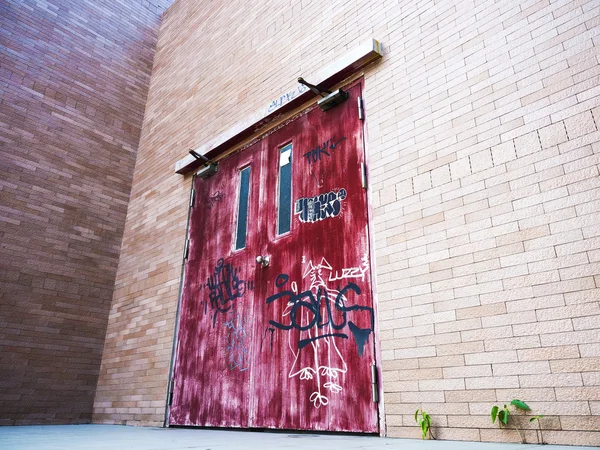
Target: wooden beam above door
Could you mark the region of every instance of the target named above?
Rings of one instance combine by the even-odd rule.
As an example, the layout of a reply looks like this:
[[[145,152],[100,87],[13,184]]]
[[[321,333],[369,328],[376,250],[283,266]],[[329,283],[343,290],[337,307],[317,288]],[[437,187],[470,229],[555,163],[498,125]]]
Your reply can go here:
[[[313,98],[315,94],[305,86],[298,83],[297,87],[276,97],[261,109],[233,126],[210,141],[201,145],[194,149],[195,153],[202,155],[211,159],[247,138],[259,129],[280,115],[291,111]],[[344,56],[324,67],[316,73],[306,77],[312,83],[324,88],[329,88],[383,56],[381,43],[374,39],[370,39],[347,52]],[[189,153],[189,149],[181,151],[187,155],[175,163],[175,172],[184,175],[196,170],[204,163]]]

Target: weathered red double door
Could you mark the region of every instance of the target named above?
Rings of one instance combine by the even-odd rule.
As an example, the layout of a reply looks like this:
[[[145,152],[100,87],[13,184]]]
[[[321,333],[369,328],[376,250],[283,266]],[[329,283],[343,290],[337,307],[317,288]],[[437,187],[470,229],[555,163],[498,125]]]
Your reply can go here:
[[[175,425],[367,432],[378,432],[378,411],[372,397],[372,366],[375,362],[374,341],[374,321],[368,239],[366,191],[363,186],[362,166],[364,159],[362,124],[358,115],[357,101],[361,85],[350,87],[348,101],[325,112],[314,108],[249,147],[219,162],[219,171],[210,178],[194,180],[195,203],[190,216],[190,247],[184,277],[169,423]]]

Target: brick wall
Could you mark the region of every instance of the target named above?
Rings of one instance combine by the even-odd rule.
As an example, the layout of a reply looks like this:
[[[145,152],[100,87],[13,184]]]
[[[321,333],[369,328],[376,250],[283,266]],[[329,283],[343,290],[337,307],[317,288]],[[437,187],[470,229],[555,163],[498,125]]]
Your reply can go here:
[[[128,200],[156,41],[160,14],[168,4],[168,0],[132,1],[91,0],[49,1],[1,1],[0,11],[0,424],[51,423],[78,423],[90,420]]]
[[[184,239],[190,178],[173,174],[175,161],[293,87],[298,76],[307,76],[367,38],[375,37],[384,44],[385,58],[364,72],[378,301],[386,427],[389,436],[420,437],[412,413],[421,406],[432,415],[436,434],[441,439],[515,441],[519,435],[490,423],[490,407],[518,398],[530,404],[536,414],[546,414],[544,438],[551,443],[600,444],[600,363],[599,302],[600,206],[599,199],[600,107],[600,9],[596,1],[429,1],[365,2],[355,1],[249,2],[233,1],[218,6],[178,0],[164,16],[139,151],[95,407],[95,420],[109,423],[162,423]],[[526,441],[535,442],[538,436],[524,420]]]

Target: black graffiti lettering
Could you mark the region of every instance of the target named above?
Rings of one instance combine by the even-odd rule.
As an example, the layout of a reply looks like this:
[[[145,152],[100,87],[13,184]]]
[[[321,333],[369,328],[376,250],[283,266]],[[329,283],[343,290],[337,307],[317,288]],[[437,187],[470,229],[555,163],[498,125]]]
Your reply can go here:
[[[337,191],[331,191],[324,194],[320,194],[310,198],[301,198],[295,201],[295,215],[299,216],[299,221],[306,223],[312,223],[334,217],[338,216],[341,212],[342,202],[347,196],[346,190],[342,188]]]
[[[280,299],[288,297],[291,303],[295,298],[295,294],[291,291],[283,291],[273,295],[267,298],[266,304],[268,305]],[[269,323],[279,329],[286,330],[291,330],[293,327],[293,325],[287,325],[271,320],[270,319]]]
[[[350,290],[354,291],[358,295],[362,294],[359,286],[354,283],[350,282],[345,287],[340,289],[336,298],[336,307],[337,307],[346,312],[355,311],[365,311],[369,312],[371,329],[374,329],[374,320],[373,309],[370,307],[354,304],[350,306],[346,307],[344,304],[344,300],[346,297],[346,292]]]
[[[301,331],[307,331],[315,327],[321,329],[328,327],[336,331],[341,331],[348,327],[352,334],[358,347],[359,356],[363,355],[364,347],[370,334],[374,328],[374,313],[371,307],[354,304],[346,306],[347,294],[353,292],[357,295],[362,294],[359,286],[351,282],[338,291],[333,307],[327,288],[319,287],[315,295],[311,290],[304,291],[297,294],[290,290],[285,290],[268,297],[266,303],[269,304],[282,300],[291,307],[289,314],[289,324],[284,323],[273,320],[268,321],[270,325],[278,329],[286,331],[294,329]],[[348,314],[355,312],[366,312],[369,316],[370,329],[363,329],[348,321]],[[348,335],[340,332],[313,336],[298,341],[298,347],[302,348],[314,341],[327,337],[334,337],[347,339]]]
[[[275,283],[277,287],[281,287],[287,283],[289,279],[289,276],[286,274],[281,274],[277,276],[276,279]]]
[[[352,333],[356,343],[358,347],[358,355],[361,356],[363,355],[365,345],[368,341],[370,334],[372,330],[370,329],[365,329],[357,327],[351,320],[348,324],[349,328]]]
[[[219,259],[212,275],[207,280],[206,286],[209,290],[209,296],[211,308],[213,311],[213,326],[216,324],[216,318],[218,313],[225,313],[231,310],[236,299],[242,297],[245,292],[246,285],[245,281],[240,279],[238,275],[238,269],[234,269],[230,263],[225,264],[223,259]]]
[[[324,142],[322,146],[320,145],[311,150],[307,152],[303,155],[306,159],[308,161],[309,165],[316,162],[321,160],[322,155],[331,156],[331,154],[327,151],[329,144],[329,140]]]
[[[337,337],[346,339],[349,337],[345,334],[341,333],[332,333],[330,334],[326,334],[306,339],[299,340],[298,343],[298,348],[301,349],[305,347],[311,343],[319,339],[327,338],[332,337]],[[359,353],[362,357],[362,352],[359,348]]]
[[[330,146],[330,149],[335,149],[339,144],[345,140],[346,140],[346,137],[344,135],[343,137],[334,143],[333,142]]]
[[[333,150],[340,145],[340,143],[347,139],[345,136],[340,139],[334,142],[334,138],[331,138],[307,152],[303,155],[306,159],[309,165],[321,161],[323,155],[330,157],[331,153],[326,150]]]
[[[290,313],[290,317],[293,327],[301,331],[306,331],[312,328],[316,325],[319,318],[318,304],[317,304],[311,291],[306,291],[298,295],[298,298],[293,301],[293,305]],[[303,325],[299,313],[305,312],[301,308],[306,308],[312,315],[312,319],[307,324]],[[308,298],[308,301],[303,301],[302,298]],[[276,326],[274,321],[270,322],[272,325]]]
[[[263,337],[261,341],[261,346],[260,351],[262,352],[263,347],[263,343],[268,333],[270,332],[270,349],[272,353],[273,347],[273,341],[275,329],[270,327],[267,327],[265,330]]]

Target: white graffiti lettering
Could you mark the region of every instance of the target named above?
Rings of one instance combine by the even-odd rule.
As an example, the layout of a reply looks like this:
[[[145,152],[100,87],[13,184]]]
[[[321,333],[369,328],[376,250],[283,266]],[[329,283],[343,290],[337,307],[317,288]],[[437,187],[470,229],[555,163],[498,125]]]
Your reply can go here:
[[[278,109],[300,95],[308,90],[308,87],[300,84],[297,88],[291,91],[284,94],[270,102],[267,112],[270,113]]]
[[[361,267],[357,267],[343,268],[341,276],[336,269],[335,271],[335,276],[329,275],[328,281],[334,281],[346,279],[351,279],[353,278],[362,280],[360,281],[365,281],[365,276],[369,270],[369,266],[368,255],[365,254],[362,259]]]
[[[320,263],[314,264],[310,259],[306,265],[303,276],[304,284],[309,282],[310,286],[302,292],[295,292],[296,282],[291,282],[291,289],[286,289],[286,284],[290,282],[288,274],[278,274],[274,284],[280,291],[267,298],[267,304],[282,302],[286,306],[280,320],[269,320],[269,325],[288,334],[288,346],[293,355],[293,362],[288,374],[289,378],[297,377],[304,382],[310,382],[315,389],[308,398],[316,409],[329,404],[329,395],[341,393],[348,368],[339,346],[352,337],[356,344],[359,358],[362,356],[374,327],[373,309],[366,305],[361,305],[356,302],[360,297],[362,291],[356,283],[348,282],[346,286],[335,289],[326,285],[327,271],[331,279],[332,266],[323,257]],[[365,254],[359,271],[368,269],[368,258]],[[369,328],[361,328],[358,324],[361,317]]]

